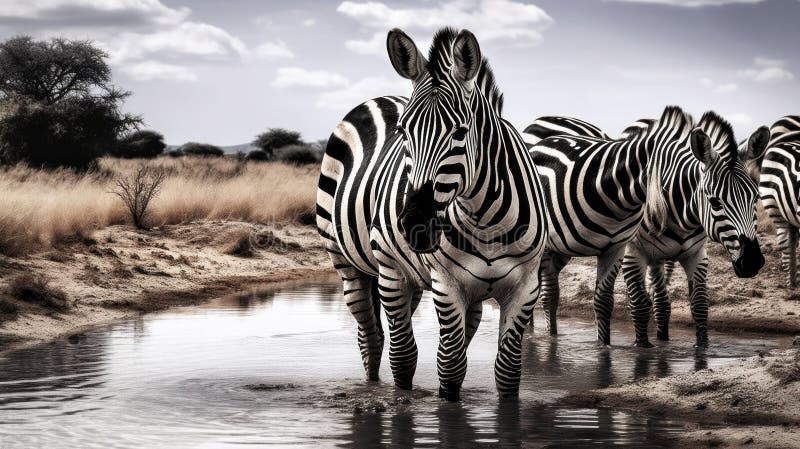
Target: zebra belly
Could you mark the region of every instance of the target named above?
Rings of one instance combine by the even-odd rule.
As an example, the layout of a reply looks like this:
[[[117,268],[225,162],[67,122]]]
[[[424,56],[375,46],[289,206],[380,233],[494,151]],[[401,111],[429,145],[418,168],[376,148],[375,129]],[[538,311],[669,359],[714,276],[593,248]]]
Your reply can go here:
[[[687,255],[695,252],[702,248],[707,240],[707,236],[700,228],[691,232],[682,232],[678,233],[668,230],[663,234],[652,235],[644,231],[640,230],[630,244],[634,245],[638,248],[640,253],[644,255],[649,263],[655,263],[670,260],[678,260]]]

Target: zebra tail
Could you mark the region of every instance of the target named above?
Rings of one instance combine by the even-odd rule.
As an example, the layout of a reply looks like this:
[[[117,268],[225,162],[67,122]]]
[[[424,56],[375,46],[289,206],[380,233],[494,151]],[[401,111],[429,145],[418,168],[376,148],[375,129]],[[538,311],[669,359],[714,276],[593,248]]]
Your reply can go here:
[[[662,233],[666,227],[667,215],[667,204],[663,188],[659,167],[660,163],[657,161],[652,161],[649,175],[648,176],[646,195],[645,208],[643,219],[646,228],[654,235]]]

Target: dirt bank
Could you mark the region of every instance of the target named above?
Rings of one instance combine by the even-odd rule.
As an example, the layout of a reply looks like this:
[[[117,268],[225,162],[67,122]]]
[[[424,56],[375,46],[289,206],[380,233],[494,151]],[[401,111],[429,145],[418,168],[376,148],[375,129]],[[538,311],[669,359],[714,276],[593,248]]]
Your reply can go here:
[[[762,447],[767,448],[800,447],[800,339],[796,339],[793,348],[756,355],[718,369],[706,369],[683,375],[665,377],[660,379],[652,378],[606,389],[581,392],[564,398],[563,402],[575,405],[604,406],[627,409],[684,419],[698,423],[697,428],[689,430],[682,438],[683,444],[732,447]]]
[[[713,331],[742,331],[768,333],[779,333],[793,335],[800,332],[800,291],[788,291],[784,285],[785,276],[780,270],[780,253],[774,235],[760,236],[766,264],[757,277],[749,279],[740,279],[735,276],[729,257],[721,245],[709,243],[707,247],[709,255],[708,287],[710,304],[709,313],[709,330],[713,342]],[[595,259],[582,258],[573,260],[562,272],[560,281],[561,295],[559,315],[593,317],[592,299],[596,276]],[[688,300],[688,290],[685,276],[681,267],[677,266],[668,289],[672,306],[671,325],[693,326]],[[620,274],[615,289],[615,320],[630,320],[625,284]],[[632,334],[629,341],[611,342],[615,344],[633,344]],[[650,329],[654,335],[655,328],[652,322]]]
[[[15,258],[0,257],[0,351],[67,335],[84,328],[137,314],[197,303],[210,298],[255,287],[261,284],[332,273],[330,262],[313,227],[296,225],[261,226],[238,222],[200,221],[184,225],[166,226],[148,231],[137,231],[128,226],[113,226],[95,232],[91,237],[59,246],[48,251]],[[66,308],[49,297],[66,298]],[[29,287],[29,283],[40,285],[43,279],[47,287]]]

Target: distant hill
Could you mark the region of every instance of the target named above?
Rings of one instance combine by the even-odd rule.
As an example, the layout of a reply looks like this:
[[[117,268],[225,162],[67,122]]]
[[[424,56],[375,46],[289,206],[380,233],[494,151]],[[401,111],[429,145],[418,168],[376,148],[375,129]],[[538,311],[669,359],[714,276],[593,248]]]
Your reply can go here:
[[[240,151],[246,154],[258,148],[249,143],[243,143],[243,144],[224,146],[220,146],[226,155],[234,155]],[[168,151],[174,150],[180,147],[182,145],[167,145],[165,152],[170,152]]]

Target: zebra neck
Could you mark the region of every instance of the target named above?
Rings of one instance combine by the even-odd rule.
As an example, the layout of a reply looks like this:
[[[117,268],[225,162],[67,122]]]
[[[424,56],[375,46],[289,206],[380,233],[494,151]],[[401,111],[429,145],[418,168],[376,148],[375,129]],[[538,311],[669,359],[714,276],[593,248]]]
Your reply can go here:
[[[671,189],[677,193],[674,193],[672,201],[675,205],[676,210],[681,211],[680,219],[676,220],[681,228],[687,231],[692,231],[702,226],[702,218],[705,207],[705,195],[700,187],[702,178],[701,164],[692,156],[689,160],[677,167],[675,176],[680,178],[680,184],[684,193],[679,189]]]

